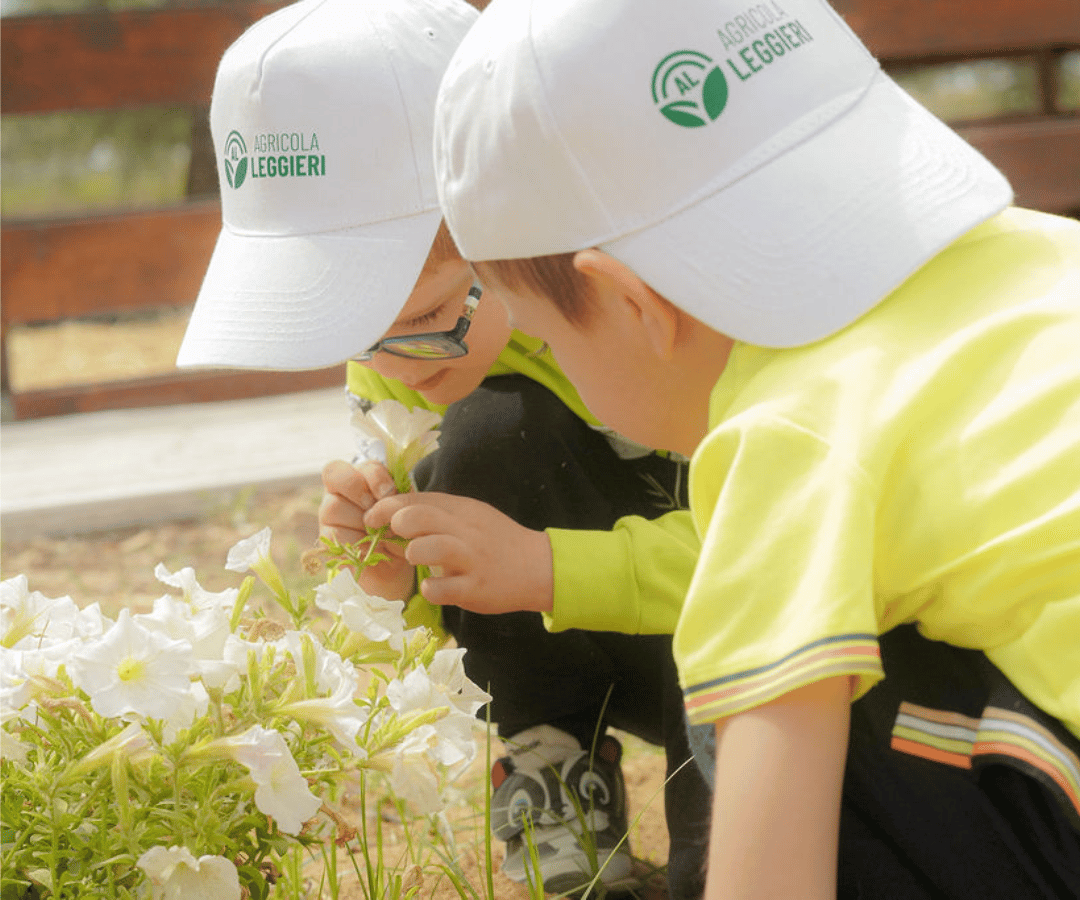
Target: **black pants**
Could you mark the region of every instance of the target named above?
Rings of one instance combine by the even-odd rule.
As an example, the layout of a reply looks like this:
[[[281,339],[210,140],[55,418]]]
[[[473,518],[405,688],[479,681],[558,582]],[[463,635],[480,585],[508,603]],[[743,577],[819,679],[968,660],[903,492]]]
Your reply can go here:
[[[841,820],[841,896],[847,898],[978,898],[982,900],[1075,900],[1080,897],[1080,813],[1073,800],[1046,773],[1007,752],[976,752],[963,767],[963,754],[936,759],[933,749],[921,757],[918,739],[905,751],[898,727],[902,714],[919,727],[950,733],[939,726],[955,718],[977,732],[985,722],[1007,716],[1007,725],[1064,755],[1075,768],[1080,742],[1059,723],[1030,703],[982,653],[921,638],[912,624],[889,631],[880,641],[886,677],[854,705]]]
[[[912,624],[894,629],[879,639],[886,678],[853,705],[841,810],[838,896],[844,900],[1075,900],[1080,897],[1080,813],[1073,799],[1044,772],[1005,752],[964,752],[965,741],[977,736],[983,723],[1006,714],[1009,726],[1058,751],[1075,768],[1080,742],[1060,724],[1027,701],[983,653],[922,638]],[[711,782],[715,745],[712,725],[692,728],[694,751]]]
[[[710,792],[690,755],[680,689],[669,636],[580,631],[547,632],[538,613],[483,615],[452,607],[443,608],[443,624],[467,652],[463,661],[469,678],[492,694],[490,714],[504,738],[536,725],[549,724],[574,735],[585,749],[611,725],[666,749],[668,781],[664,792],[670,840],[668,879],[672,899],[700,897],[708,839]],[[547,389],[522,375],[489,377],[476,391],[448,408],[441,426],[439,450],[421,463],[415,474],[420,489],[482,499],[527,528],[609,529],[622,516],[634,514],[653,519],[685,502],[685,465],[652,454],[635,460],[621,460],[604,436],[588,426]]]

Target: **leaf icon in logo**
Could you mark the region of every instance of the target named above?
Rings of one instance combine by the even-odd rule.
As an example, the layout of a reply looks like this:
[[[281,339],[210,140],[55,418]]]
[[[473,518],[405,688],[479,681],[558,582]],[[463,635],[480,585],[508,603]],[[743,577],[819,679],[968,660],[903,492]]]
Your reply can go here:
[[[668,104],[661,108],[661,112],[671,121],[683,127],[698,127],[707,124],[697,113],[698,107],[693,101],[679,100]]]
[[[653,71],[651,86],[652,99],[668,120],[682,127],[693,128],[700,127],[717,119],[726,107],[729,93],[728,84],[722,71],[708,55],[695,50],[683,49],[671,53],[664,57]],[[677,100],[667,101],[677,96]]]
[[[725,108],[728,98],[728,87],[726,79],[719,67],[714,67],[706,78],[702,88],[702,102],[706,113],[710,120],[715,120]]]
[[[242,136],[237,131],[233,130],[229,134],[222,152],[222,159],[224,163],[226,179],[230,187],[235,189],[240,187],[246,176],[248,165],[246,146]]]

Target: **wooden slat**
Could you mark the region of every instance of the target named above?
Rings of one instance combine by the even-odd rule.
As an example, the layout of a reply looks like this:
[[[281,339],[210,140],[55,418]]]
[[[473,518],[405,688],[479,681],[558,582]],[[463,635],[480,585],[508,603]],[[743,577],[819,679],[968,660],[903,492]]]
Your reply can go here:
[[[1045,211],[1080,214],[1080,118],[1020,121],[1006,124],[959,126],[956,130],[1007,174],[1014,187],[1017,204]]]
[[[1048,47],[1080,47],[1080,2],[1076,0],[913,0],[831,0],[832,4],[875,55],[883,59],[908,59],[960,55],[986,55],[991,52],[1013,52]]]
[[[4,323],[47,322],[145,308],[193,304],[221,227],[220,208],[215,200],[163,211],[102,217],[71,222],[5,224],[0,241],[0,291],[3,297],[1,310]]]
[[[105,410],[251,398],[345,385],[345,367],[341,366],[304,372],[215,372],[175,373],[138,379],[24,392],[13,395],[12,402],[16,418],[25,419]]]
[[[80,109],[105,109],[144,105],[208,105],[217,68],[224,50],[254,21],[285,4],[280,0],[241,0],[217,7],[50,15],[5,18],[0,34],[0,104],[5,114]]]

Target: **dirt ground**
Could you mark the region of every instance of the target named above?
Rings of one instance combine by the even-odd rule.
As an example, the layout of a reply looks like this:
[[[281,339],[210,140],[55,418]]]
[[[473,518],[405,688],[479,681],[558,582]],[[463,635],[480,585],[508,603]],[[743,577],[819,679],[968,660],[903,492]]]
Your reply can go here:
[[[0,549],[0,574],[4,579],[25,573],[31,588],[50,596],[69,595],[81,606],[97,601],[110,616],[123,607],[144,609],[167,590],[152,573],[159,561],[172,571],[188,565],[194,568],[201,583],[211,591],[237,585],[241,576],[223,570],[227,551],[236,542],[269,525],[274,532],[273,555],[288,578],[300,579],[300,555],[317,541],[318,488],[273,491],[259,489],[216,497],[199,519],[65,537],[6,541]],[[176,352],[177,324],[174,318],[158,328],[141,322],[126,334],[123,326],[64,329],[51,338],[44,332],[30,333],[31,344],[20,347],[21,387],[44,387],[62,372],[69,381],[107,379],[167,369]],[[647,876],[666,860],[667,838],[662,791],[664,760],[662,752],[628,735],[619,735],[624,745],[624,771],[629,801],[630,845],[643,881],[633,894],[646,900],[663,900],[662,879]],[[482,869],[483,842],[474,821],[486,782],[486,767],[477,763],[460,781],[462,804],[454,818],[464,824],[457,837],[460,863],[480,896],[484,896]],[[427,875],[419,896],[449,900],[458,896],[450,884]],[[526,900],[529,891],[503,877],[496,866],[495,898]],[[363,896],[347,858],[338,866],[343,876],[342,900],[358,900]],[[394,845],[405,846],[405,837],[392,821],[384,821],[389,862]],[[123,348],[139,348],[134,361]],[[354,807],[357,825],[366,812]],[[495,858],[501,859],[501,844],[494,842]],[[492,758],[500,753],[497,740],[492,746]],[[368,810],[368,821],[379,812]]]

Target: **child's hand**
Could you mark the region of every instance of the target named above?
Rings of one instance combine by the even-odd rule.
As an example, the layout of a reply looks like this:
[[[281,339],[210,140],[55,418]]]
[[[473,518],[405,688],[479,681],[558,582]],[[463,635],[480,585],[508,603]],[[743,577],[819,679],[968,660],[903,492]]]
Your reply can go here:
[[[320,534],[335,537],[340,543],[354,543],[366,535],[364,515],[378,499],[392,495],[396,492],[392,477],[386,467],[378,462],[368,461],[356,466],[339,460],[328,463],[321,472],[325,493],[319,509]]]
[[[380,498],[393,495],[396,489],[387,468],[378,462],[368,461],[357,466],[341,461],[332,461],[323,468],[322,476],[325,492],[319,511],[320,534],[332,537],[342,544],[353,544],[368,534],[363,520],[365,513]],[[359,575],[358,582],[367,593],[389,599],[408,599],[412,593],[415,575],[413,566],[404,557],[404,547],[398,544],[382,542],[376,550],[388,556],[389,560],[367,568]]]
[[[546,533],[525,528],[486,503],[469,498],[437,493],[408,493],[379,501],[368,511],[363,522],[370,528],[389,524],[394,533],[409,540],[405,555],[410,564],[431,566],[433,574],[420,585],[421,593],[433,604],[458,606],[478,613],[491,614],[525,610],[549,612],[553,609],[552,551]]]

